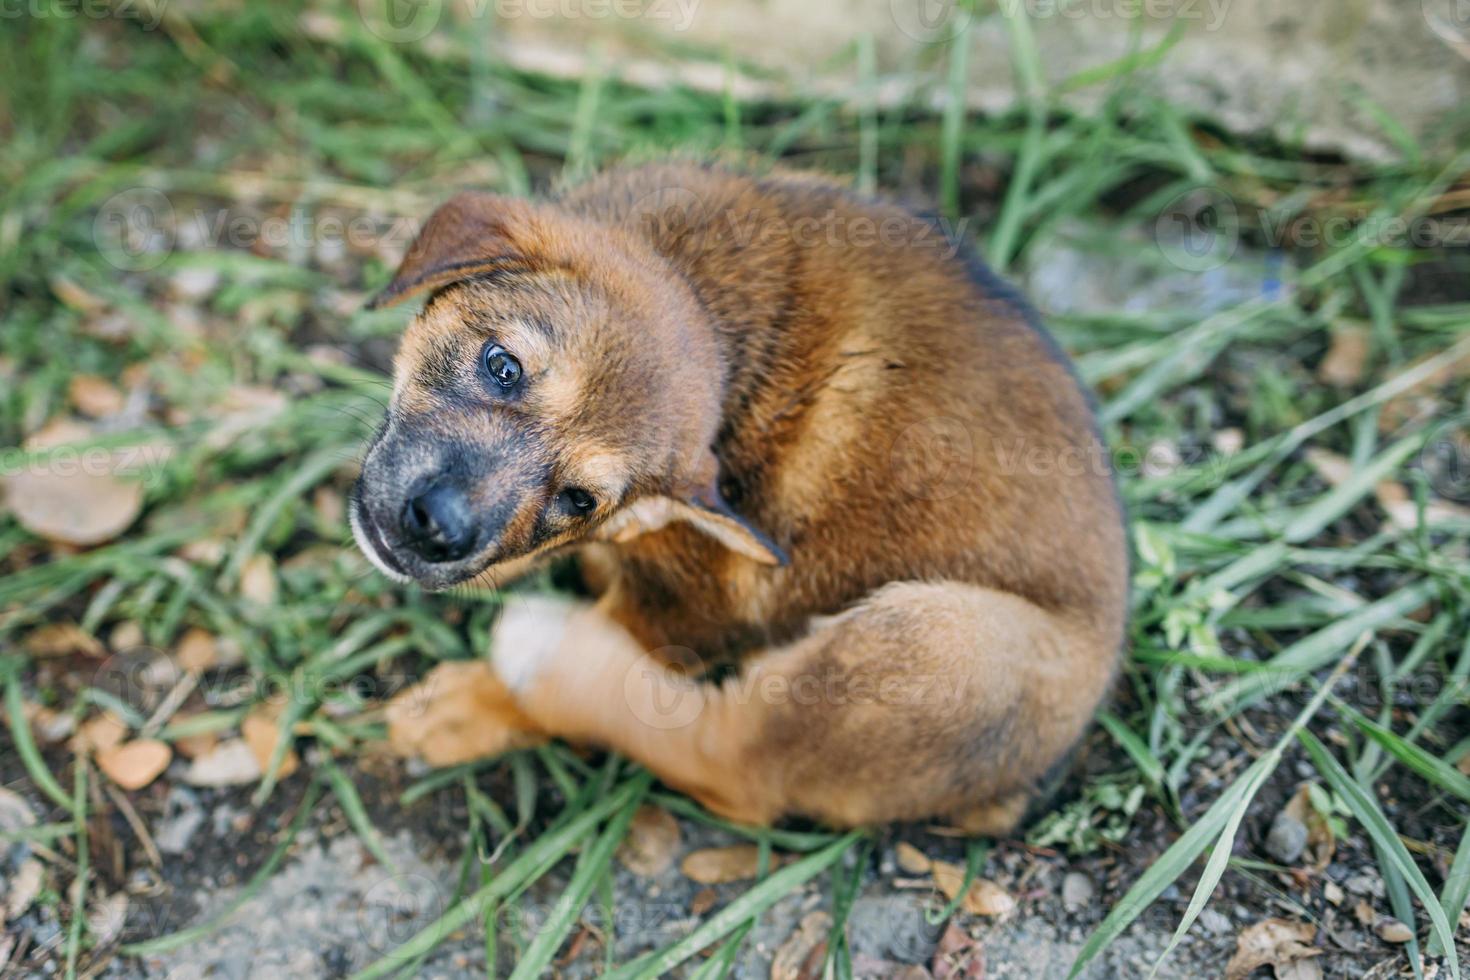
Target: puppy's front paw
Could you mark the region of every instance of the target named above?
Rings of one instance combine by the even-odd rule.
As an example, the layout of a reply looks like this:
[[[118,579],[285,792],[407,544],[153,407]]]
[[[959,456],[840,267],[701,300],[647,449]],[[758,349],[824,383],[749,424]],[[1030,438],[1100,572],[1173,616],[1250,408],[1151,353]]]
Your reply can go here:
[[[491,660],[501,679],[513,693],[524,691],[553,658],[564,641],[569,624],[573,617],[589,608],[588,604],[549,596],[512,594],[508,596],[499,618],[491,632]]]
[[[447,766],[495,755],[544,740],[539,728],[527,718],[490,664],[482,660],[445,662],[436,666],[418,683],[394,696],[386,709],[390,746],[401,756],[419,756],[432,766]]]

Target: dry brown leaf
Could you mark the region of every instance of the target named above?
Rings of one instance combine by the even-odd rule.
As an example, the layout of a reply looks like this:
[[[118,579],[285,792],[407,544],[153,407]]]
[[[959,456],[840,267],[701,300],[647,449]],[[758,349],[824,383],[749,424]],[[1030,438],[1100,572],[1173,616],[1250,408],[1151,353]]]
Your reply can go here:
[[[69,743],[70,748],[74,754],[88,754],[110,749],[121,743],[128,733],[128,728],[124,722],[110,712],[105,712],[83,723]]]
[[[269,606],[274,604],[278,590],[277,578],[273,559],[268,554],[258,553],[248,559],[241,568],[239,584],[239,594],[247,600],[261,606]]]
[[[184,775],[184,781],[193,786],[221,787],[239,785],[260,779],[262,771],[251,748],[241,739],[230,739],[218,743],[214,748],[194,759]]]
[[[76,728],[76,718],[70,711],[64,712],[31,702],[24,702],[23,707],[23,714],[37,739],[44,744],[56,744],[74,735]]]
[[[0,482],[10,509],[20,524],[32,533],[51,541],[81,546],[95,545],[112,539],[130,526],[141,511],[144,497],[143,485],[138,481],[115,475],[103,456],[99,467],[92,454],[83,457],[59,460],[53,465],[41,463],[4,477]]]
[[[627,835],[617,851],[618,860],[633,873],[642,877],[656,877],[671,866],[681,841],[681,833],[676,819],[660,806],[644,805],[637,810],[630,824]]]
[[[1351,477],[1353,470],[1352,462],[1343,455],[1317,447],[1311,447],[1305,451],[1305,459],[1323,481],[1331,487],[1338,487]]]
[[[44,883],[45,869],[36,858],[26,858],[9,879],[9,886],[5,896],[5,920],[16,920],[27,911],[41,891]]]
[[[930,872],[932,865],[931,859],[916,847],[906,842],[899,842],[895,848],[895,855],[898,866],[908,874],[922,875]]]
[[[127,893],[119,891],[98,899],[89,908],[86,916],[89,934],[96,948],[106,947],[121,934],[125,924],[130,902]]]
[[[1317,373],[1319,380],[1327,384],[1346,387],[1356,384],[1362,379],[1370,350],[1371,333],[1365,325],[1357,324],[1339,323],[1332,330],[1328,351],[1319,365]]]
[[[217,642],[212,633],[197,627],[188,629],[180,640],[175,651],[175,657],[179,665],[188,672],[203,672],[211,669],[217,665],[219,659]]]
[[[1417,503],[1412,494],[1402,484],[1392,480],[1385,480],[1375,486],[1375,497],[1387,516],[1389,525],[1404,530],[1414,530],[1419,527],[1420,517]],[[1423,514],[1423,523],[1427,527],[1458,523],[1470,523],[1470,509],[1436,497],[1430,497],[1426,502]]]
[[[1380,432],[1387,433],[1398,431],[1411,420],[1432,418],[1442,413],[1444,407],[1434,392],[1455,380],[1470,377],[1470,352],[1440,367],[1425,378],[1384,402],[1379,414],[1378,426]],[[1416,370],[1426,361],[1439,357],[1440,353],[1429,353],[1404,366],[1394,377]]]
[[[133,621],[129,620],[118,623],[110,632],[108,638],[108,645],[115,652],[126,652],[145,646],[146,638],[141,625]]]
[[[818,910],[807,914],[776,951],[772,960],[769,974],[770,980],[818,980],[822,975],[827,946],[827,939],[832,927],[832,918],[825,912]]]
[[[1377,913],[1366,900],[1359,900],[1354,907],[1354,916],[1360,925],[1365,926],[1370,926],[1377,920]]]
[[[262,773],[269,771],[269,764],[280,740],[280,719],[283,705],[263,703],[255,705],[247,714],[241,724],[242,737],[252,753],[259,769]],[[288,748],[277,771],[277,779],[285,779],[299,768],[300,760],[294,749]]]
[[[712,887],[702,887],[692,897],[690,903],[690,914],[696,917],[701,917],[715,905],[718,899],[718,894]]]
[[[48,277],[48,282],[54,295],[66,306],[79,312],[87,314],[98,314],[107,309],[106,301],[87,290],[74,281],[60,274],[53,274]]]
[[[1237,948],[1226,967],[1226,980],[1243,980],[1259,967],[1269,963],[1279,973],[1297,961],[1319,955],[1323,951],[1311,945],[1316,935],[1316,927],[1310,924],[1277,918],[1270,918],[1254,924],[1242,931],[1237,940]]]
[[[138,790],[152,783],[167,767],[172,758],[172,750],[166,743],[153,739],[137,739],[100,750],[96,754],[97,765],[115,784],[127,791]]]
[[[37,657],[54,657],[78,654],[98,658],[104,657],[107,653],[102,643],[75,624],[68,622],[57,622],[42,626],[26,635],[22,645],[27,652]]]
[[[446,766],[494,755],[541,740],[488,662],[478,661],[448,661],[437,665],[417,684],[397,694],[386,708],[389,745],[400,756],[418,756],[433,767]]]
[[[976,877],[970,884],[961,903],[961,908],[970,914],[995,917],[1003,916],[1011,912],[1016,906],[1015,900],[999,885],[987,879]],[[952,863],[940,861],[933,861],[930,871],[936,885],[950,902],[958,895],[964,883],[965,871]]]
[[[759,847],[754,844],[739,844],[703,849],[695,851],[686,856],[681,863],[681,871],[687,877],[701,884],[712,885],[752,879],[757,875],[759,863]],[[772,867],[776,865],[775,855],[772,855]]]
[[[71,401],[81,414],[94,418],[100,419],[120,414],[126,406],[126,398],[121,390],[107,380],[97,375],[79,374],[72,377],[69,383],[68,394]]]
[[[1383,941],[1394,944],[1403,944],[1411,941],[1415,936],[1414,930],[1398,919],[1383,915],[1374,925],[1374,931]]]
[[[984,945],[969,935],[956,919],[951,919],[941,938],[931,963],[930,971],[936,980],[983,980],[985,973]]]
[[[1302,783],[1284,808],[1307,828],[1307,849],[1311,858],[1311,867],[1320,872],[1324,871],[1335,855],[1336,839],[1329,821],[1311,805],[1309,784]]]
[[[341,493],[332,487],[322,485],[313,492],[313,508],[318,518],[324,526],[339,528],[345,526],[346,516],[346,503]]]

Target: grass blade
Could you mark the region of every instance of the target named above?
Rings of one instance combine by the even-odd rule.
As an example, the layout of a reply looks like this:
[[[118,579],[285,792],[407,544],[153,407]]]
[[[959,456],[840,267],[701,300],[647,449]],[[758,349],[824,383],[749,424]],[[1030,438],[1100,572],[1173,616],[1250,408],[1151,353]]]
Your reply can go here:
[[[443,915],[383,958],[352,976],[351,980],[372,980],[394,973],[438,945],[453,932],[481,914],[486,905],[507,896],[542,870],[555,863],[604,819],[626,805],[629,799],[641,792],[640,782],[645,777],[635,776],[616,791],[590,806],[555,830],[540,837],[526,847],[516,859],[486,884],[451,908]]]
[[[844,853],[864,835],[861,831],[852,831],[833,843],[777,871],[732,902],[685,937],[662,950],[650,954],[605,975],[604,980],[624,980],[663,977],[676,966],[747,921],[758,916],[780,899],[839,860]]]
[[[1444,909],[1375,799],[1356,782],[1312,733],[1300,729],[1295,733],[1310,755],[1318,771],[1352,811],[1354,816],[1422,904],[1431,921],[1433,933],[1444,950],[1453,950],[1453,931],[1447,919]],[[1446,958],[1452,977],[1459,980],[1460,972],[1456,957],[1452,955]]]
[[[593,845],[583,855],[571,880],[555,905],[552,912],[522,956],[511,976],[511,980],[529,980],[544,974],[598,881],[604,876],[615,849],[624,837],[636,809],[651,782],[651,776],[645,772],[634,778],[635,790],[621,810],[617,812]]]

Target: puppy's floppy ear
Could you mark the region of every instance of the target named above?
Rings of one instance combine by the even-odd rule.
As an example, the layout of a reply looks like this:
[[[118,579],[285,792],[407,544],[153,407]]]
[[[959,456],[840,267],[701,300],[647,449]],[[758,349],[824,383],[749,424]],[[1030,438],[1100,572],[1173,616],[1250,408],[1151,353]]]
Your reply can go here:
[[[713,450],[706,450],[695,455],[685,476],[676,482],[677,489],[669,498],[673,518],[689,524],[719,542],[730,550],[765,565],[784,566],[789,562],[787,556],[770,538],[731,508],[719,490],[719,462]]]
[[[784,567],[789,561],[783,550],[761,531],[731,509],[713,483],[691,495],[676,501],[680,518],[721,543],[729,549],[762,564]]]
[[[415,296],[485,272],[501,269],[531,267],[535,262],[521,240],[531,208],[525,201],[485,193],[463,192],[454,196],[433,213],[411,246],[389,285],[367,304],[370,310],[394,305]]]

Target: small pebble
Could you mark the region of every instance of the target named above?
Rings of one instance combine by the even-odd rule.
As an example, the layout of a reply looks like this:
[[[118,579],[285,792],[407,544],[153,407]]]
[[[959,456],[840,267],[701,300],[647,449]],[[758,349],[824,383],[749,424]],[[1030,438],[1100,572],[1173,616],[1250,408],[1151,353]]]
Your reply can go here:
[[[1095,890],[1092,882],[1087,876],[1078,872],[1071,872],[1065,875],[1062,885],[1062,898],[1064,906],[1069,912],[1076,912],[1088,906],[1094,898]]]
[[[1303,822],[1283,808],[1276,814],[1265,842],[1265,849],[1270,856],[1285,865],[1293,865],[1301,856],[1308,840],[1308,829]]]
[[[1323,893],[1325,900],[1335,906],[1340,905],[1345,898],[1345,894],[1342,888],[1334,882],[1329,880],[1324,884]]]
[[[1232,923],[1229,917],[1215,909],[1207,908],[1200,912],[1198,919],[1201,927],[1210,934],[1216,936],[1229,934],[1232,930]]]
[[[1383,897],[1385,890],[1381,878],[1373,874],[1363,873],[1348,878],[1344,885],[1347,891],[1359,895],[1364,895],[1376,897]]]

